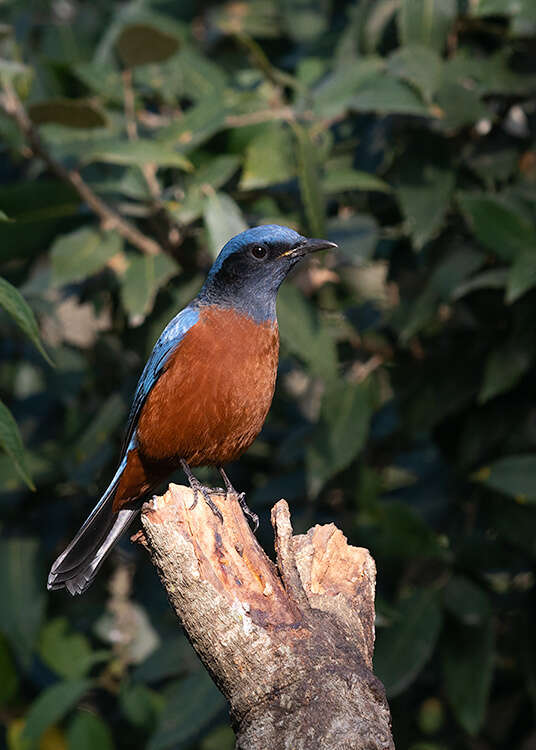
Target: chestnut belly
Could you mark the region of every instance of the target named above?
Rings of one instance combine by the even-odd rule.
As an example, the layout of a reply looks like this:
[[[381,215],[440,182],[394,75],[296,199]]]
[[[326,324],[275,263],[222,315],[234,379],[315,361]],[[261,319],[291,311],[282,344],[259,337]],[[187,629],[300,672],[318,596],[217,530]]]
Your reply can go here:
[[[192,466],[207,464],[221,465],[234,460],[249,447],[261,430],[272,401],[277,370],[279,340],[276,322],[258,323],[236,311],[204,308],[197,324],[189,331],[170,358],[167,367],[151,391],[141,413],[136,433],[136,440],[141,459],[147,463],[169,463],[172,469],[182,458]]]

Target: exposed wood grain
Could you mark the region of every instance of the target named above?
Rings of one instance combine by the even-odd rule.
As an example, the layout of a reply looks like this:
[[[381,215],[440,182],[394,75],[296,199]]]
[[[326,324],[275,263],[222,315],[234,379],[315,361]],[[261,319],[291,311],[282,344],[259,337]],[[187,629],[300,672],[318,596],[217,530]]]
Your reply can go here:
[[[367,550],[350,546],[335,525],[316,526],[305,535],[293,536],[288,505],[283,499],[272,508],[277,566],[266,556],[246,522],[235,497],[213,496],[224,518],[223,525],[202,500],[195,504],[191,489],[172,484],[164,495],[145,505],[142,516],[144,543],[156,565],[170,601],[200,657],[229,702],[239,750],[386,750],[394,748],[390,728],[390,715],[383,688],[371,671],[374,636],[375,565]]]

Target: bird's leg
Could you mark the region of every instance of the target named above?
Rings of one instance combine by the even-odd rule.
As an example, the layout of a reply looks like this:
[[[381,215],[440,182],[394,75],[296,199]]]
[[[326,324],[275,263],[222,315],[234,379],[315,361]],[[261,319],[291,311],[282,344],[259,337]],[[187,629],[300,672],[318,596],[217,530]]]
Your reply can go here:
[[[245,493],[243,492],[239,493],[235,490],[222,466],[217,468],[221,475],[225,485],[226,493],[229,494],[234,494],[237,498],[238,502],[244,513],[253,523],[254,528],[254,532],[258,531],[259,521],[258,515],[249,508],[245,500]]]
[[[186,461],[182,459],[180,461],[181,466],[187,477],[189,484],[193,491],[194,495],[194,503],[192,507],[195,507],[197,500],[197,494],[200,493],[211,510],[220,520],[223,524],[223,517],[221,512],[212,500],[209,494],[215,494],[214,490],[205,486],[195,477]]]

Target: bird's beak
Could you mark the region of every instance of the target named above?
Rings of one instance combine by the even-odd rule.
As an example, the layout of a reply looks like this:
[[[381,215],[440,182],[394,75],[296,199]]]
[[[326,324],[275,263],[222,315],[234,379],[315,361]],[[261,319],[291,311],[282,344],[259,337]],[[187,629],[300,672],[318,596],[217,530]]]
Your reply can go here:
[[[334,243],[328,240],[313,238],[305,238],[288,250],[282,253],[280,257],[290,257],[298,259],[316,251],[339,247]]]

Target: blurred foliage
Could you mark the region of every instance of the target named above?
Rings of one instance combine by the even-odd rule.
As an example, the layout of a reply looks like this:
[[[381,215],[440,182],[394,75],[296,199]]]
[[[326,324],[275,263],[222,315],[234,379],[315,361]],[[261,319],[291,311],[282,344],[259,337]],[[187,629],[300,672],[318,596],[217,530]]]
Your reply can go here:
[[[534,0],[257,0],[225,3],[153,1],[5,0],[0,27],[0,80],[20,96],[50,156],[68,169],[77,169],[96,195],[160,244],[161,252],[152,256],[129,244],[30,151],[14,121],[0,111],[0,508],[1,512],[0,745],[11,750],[117,748],[225,750],[234,746],[223,700],[193,654],[145,557],[125,542],[83,599],[45,593],[45,570],[79,525],[113,472],[129,403],[145,359],[164,324],[194,295],[221,244],[248,225],[276,221],[337,242],[341,249],[299,271],[280,294],[281,362],[275,401],[260,439],[229,473],[261,516],[260,540],[270,550],[269,506],[282,495],[291,502],[296,531],[333,519],[355,544],[370,547],[378,567],[376,668],[389,693],[397,747],[420,749],[535,747],[536,651],[533,627],[536,535],[536,410],[534,402],[536,287],[536,16]]]

